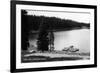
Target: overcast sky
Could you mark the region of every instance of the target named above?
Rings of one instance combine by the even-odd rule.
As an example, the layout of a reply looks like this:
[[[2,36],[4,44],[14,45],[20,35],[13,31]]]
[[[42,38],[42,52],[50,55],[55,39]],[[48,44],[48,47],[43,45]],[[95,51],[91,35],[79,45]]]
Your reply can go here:
[[[39,11],[31,10],[27,10],[28,13],[26,14],[31,15],[43,16],[52,17],[56,17],[64,19],[69,19],[80,22],[89,23],[90,21],[90,13],[76,12],[69,12],[71,11],[65,12],[61,12],[47,11]]]

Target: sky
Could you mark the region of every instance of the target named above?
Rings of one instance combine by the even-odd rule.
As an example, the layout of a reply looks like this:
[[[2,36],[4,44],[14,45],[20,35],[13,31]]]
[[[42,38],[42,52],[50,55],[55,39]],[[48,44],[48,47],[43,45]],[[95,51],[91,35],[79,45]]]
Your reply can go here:
[[[52,17],[56,17],[64,19],[68,19],[80,22],[89,23],[90,21],[90,13],[77,12],[65,11],[67,12],[61,11],[56,12],[58,11],[54,12],[56,11],[48,11],[44,10],[46,11],[41,10],[37,11],[38,10],[25,10],[29,13],[26,14],[31,15],[43,16]]]

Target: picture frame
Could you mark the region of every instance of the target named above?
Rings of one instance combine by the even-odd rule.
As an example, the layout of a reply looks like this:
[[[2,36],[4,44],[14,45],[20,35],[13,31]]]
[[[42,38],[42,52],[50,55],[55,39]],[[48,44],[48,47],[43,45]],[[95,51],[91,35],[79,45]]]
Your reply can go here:
[[[93,67],[97,67],[97,6],[91,5],[72,4],[56,3],[39,2],[29,1],[11,1],[11,36],[10,34],[11,46],[11,72],[21,72],[38,71],[53,70],[70,69],[89,68]],[[75,33],[76,31],[73,33],[71,34],[78,35],[78,40],[79,42],[79,38],[85,40],[90,39],[86,42],[89,42],[90,45],[86,45],[86,43],[84,46],[86,46],[85,48],[89,47],[89,53],[77,53],[76,52],[77,51],[81,52],[80,51],[81,49],[76,50],[75,52],[75,53],[73,53],[74,45],[78,48],[77,44],[74,44],[77,40],[72,45],[72,41],[74,41],[73,37],[71,41],[71,46],[67,47],[70,48],[72,48],[72,50],[68,49],[70,50],[67,49],[67,55],[64,54],[66,54],[66,47],[63,45],[64,46],[60,45],[66,43],[63,41],[65,43],[59,43],[58,39],[59,40],[65,40],[65,32],[57,33],[55,33],[63,30],[64,31],[69,31],[67,32],[68,34],[70,30],[83,29],[85,28],[86,29],[84,33],[83,30],[81,32],[88,37],[83,36],[86,38],[80,38],[82,37],[81,35],[83,34],[79,34],[79,35]],[[43,40],[42,43],[41,42],[41,38],[45,38],[48,36],[42,37],[40,38],[39,36],[46,35],[45,33],[47,33],[49,31],[51,35],[53,30],[54,36],[55,37],[53,43],[52,42],[52,40],[48,42],[51,42],[50,48],[50,52],[48,52],[48,49],[47,49],[45,44],[47,44],[47,40]],[[39,44],[38,47],[39,51],[38,52],[33,50],[33,47],[32,49],[30,48],[35,46],[29,44],[34,43],[35,40],[33,40],[35,36],[32,36],[34,32],[36,33],[40,33],[38,35],[38,39],[40,42],[38,42],[43,45],[44,49],[39,48]],[[60,51],[54,49],[55,48],[63,48],[61,47],[65,47],[65,49],[64,49]],[[53,44],[53,51],[51,50],[52,46]],[[32,38],[30,43],[29,41],[30,38]],[[44,58],[44,53],[47,56]],[[65,24],[66,22],[68,25],[67,27]],[[31,35],[29,35],[29,33],[31,30]],[[58,38],[61,36],[63,36],[63,38]],[[84,47],[82,42],[82,46],[80,48]],[[70,44],[66,42],[68,46]],[[30,54],[32,57],[34,58],[30,58]],[[47,55],[49,55],[49,59],[46,58],[48,58]],[[28,41],[28,47],[27,44],[27,39]],[[41,26],[42,24],[46,26]],[[85,60],[83,60],[83,55]],[[70,43],[70,40],[66,40],[69,41]],[[41,60],[44,59],[47,59],[45,60]],[[53,23],[53,25],[50,24]],[[48,27],[49,28],[45,27],[48,26]],[[42,34],[42,35],[40,34],[41,32]],[[83,51],[85,49],[81,50]],[[86,52],[87,50],[87,49],[85,50]],[[53,55],[53,56],[51,55],[52,53]],[[25,18],[26,15],[26,20]],[[37,30],[39,31],[35,31],[36,30]],[[28,54],[27,52],[28,49]],[[57,22],[57,26],[56,24]],[[51,30],[52,28],[52,32]],[[86,34],[87,32],[87,36]],[[57,38],[56,36],[57,34]],[[27,38],[28,36],[28,40]],[[77,60],[76,58],[77,56]]]

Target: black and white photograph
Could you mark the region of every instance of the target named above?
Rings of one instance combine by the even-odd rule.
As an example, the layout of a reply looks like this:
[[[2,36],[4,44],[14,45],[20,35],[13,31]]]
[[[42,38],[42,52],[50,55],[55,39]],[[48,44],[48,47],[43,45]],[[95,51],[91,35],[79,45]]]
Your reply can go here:
[[[86,66],[91,65],[95,66],[96,52],[96,46],[94,42],[96,42],[95,36],[96,34],[96,29],[95,31],[96,25],[96,16],[95,11],[96,13],[95,6],[76,5],[64,4],[66,5],[61,4],[45,3],[42,4],[42,3],[35,2],[31,3],[24,3],[26,4],[25,6],[23,1],[21,6],[21,4],[22,3],[18,2],[16,4],[16,9],[13,14],[14,15],[16,16],[11,18],[14,20],[13,18],[15,18],[15,20],[13,23],[17,24],[16,25],[13,29],[17,33],[13,33],[16,35],[16,48],[15,46],[16,49],[13,54],[15,54],[15,56],[17,56],[12,58],[16,58],[14,63],[16,63],[16,69],[22,69],[27,68],[25,69],[32,68],[36,68],[36,69],[49,67],[52,69],[51,67],[59,67],[61,66],[70,68],[76,66],[76,68],[79,67],[88,67]]]
[[[62,61],[67,60],[65,61],[84,60],[89,60],[90,58],[90,22],[90,13],[81,12],[77,12],[63,11],[62,12],[56,11],[49,11],[43,10],[45,11],[37,10],[21,10],[21,45],[21,61],[22,63],[33,62],[37,62],[54,61]]]

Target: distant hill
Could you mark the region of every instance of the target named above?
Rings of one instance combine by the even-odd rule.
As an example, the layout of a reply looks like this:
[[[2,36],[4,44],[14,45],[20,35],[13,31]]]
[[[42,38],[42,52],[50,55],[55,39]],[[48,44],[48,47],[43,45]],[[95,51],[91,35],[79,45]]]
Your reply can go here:
[[[89,29],[90,27],[90,23],[86,24],[88,23],[81,23],[76,21],[63,19],[55,17],[49,17],[43,16],[39,16],[33,15],[35,16],[29,15],[24,15],[24,18],[25,20],[22,19],[22,22],[24,23],[22,23],[24,26],[25,27],[27,28],[25,29],[37,31],[41,28],[43,28],[49,30],[51,29],[56,31],[57,30],[67,30],[78,29],[85,28]],[[40,26],[41,25],[43,26]]]

